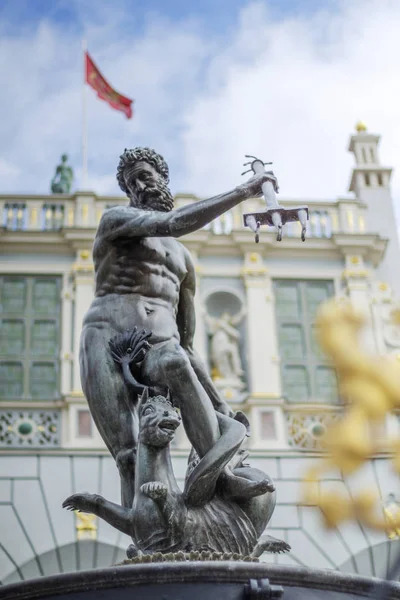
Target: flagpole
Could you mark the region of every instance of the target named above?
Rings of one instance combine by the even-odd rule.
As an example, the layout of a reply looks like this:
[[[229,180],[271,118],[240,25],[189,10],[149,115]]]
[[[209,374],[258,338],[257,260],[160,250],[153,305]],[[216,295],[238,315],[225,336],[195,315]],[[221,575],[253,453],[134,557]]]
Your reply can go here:
[[[82,39],[83,63],[83,78],[82,101],[82,189],[85,190],[87,183],[87,102],[86,69],[86,59],[87,43],[86,39]]]

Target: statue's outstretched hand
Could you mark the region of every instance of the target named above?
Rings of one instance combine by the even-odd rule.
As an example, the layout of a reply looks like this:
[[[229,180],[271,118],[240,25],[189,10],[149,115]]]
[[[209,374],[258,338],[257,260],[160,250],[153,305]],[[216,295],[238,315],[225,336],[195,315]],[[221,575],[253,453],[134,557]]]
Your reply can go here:
[[[280,192],[279,191],[279,187],[277,179],[272,173],[265,172],[253,175],[246,183],[239,186],[239,189],[243,191],[245,195],[244,199],[254,197],[258,197],[263,194],[262,190],[262,186],[266,181],[270,181],[272,184],[276,193]]]

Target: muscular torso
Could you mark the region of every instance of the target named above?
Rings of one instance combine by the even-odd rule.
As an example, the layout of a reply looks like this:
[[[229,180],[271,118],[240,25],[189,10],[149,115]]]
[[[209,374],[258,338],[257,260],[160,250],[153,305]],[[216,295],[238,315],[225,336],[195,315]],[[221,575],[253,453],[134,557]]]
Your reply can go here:
[[[176,320],[180,296],[181,287],[189,270],[194,269],[188,252],[176,239],[167,237],[138,237],[127,240],[106,241],[100,237],[96,237],[94,248],[94,257],[96,280],[95,298],[84,320],[84,325],[91,325],[103,327],[110,327],[117,332],[136,327],[153,331],[152,343],[173,338],[180,339]]]

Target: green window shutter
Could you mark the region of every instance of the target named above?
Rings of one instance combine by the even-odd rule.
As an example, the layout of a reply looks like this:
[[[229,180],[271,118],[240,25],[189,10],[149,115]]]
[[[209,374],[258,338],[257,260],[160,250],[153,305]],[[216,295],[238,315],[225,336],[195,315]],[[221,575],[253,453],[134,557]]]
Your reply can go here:
[[[35,320],[32,325],[31,338],[31,352],[36,356],[40,355],[41,356],[53,357],[57,356],[58,344],[58,331],[57,322],[53,320],[46,320],[42,319],[40,320]]]
[[[316,340],[315,317],[320,304],[333,296],[334,289],[331,281],[316,280],[308,281],[284,280],[274,280],[274,286],[276,319],[281,362],[282,384],[284,394],[288,402],[323,402],[334,403],[338,401],[338,396],[335,373],[328,363]]]
[[[283,373],[285,392],[289,402],[308,402],[310,397],[310,393],[309,376],[306,367],[300,366],[286,366]]]
[[[60,348],[61,278],[56,276],[7,276],[0,276],[0,400],[31,399],[36,401],[59,398],[59,358]]]
[[[287,281],[289,282],[279,282],[275,289],[276,299],[275,306],[280,318],[290,317],[288,318],[298,319],[300,316],[300,297],[297,282]]]
[[[19,356],[24,353],[25,347],[25,324],[23,320],[13,319],[2,319],[0,322],[0,355],[9,356]]]
[[[279,341],[281,352],[281,358],[285,360],[298,359],[302,359],[306,351],[305,343],[302,328],[300,325],[283,324],[279,329]]]
[[[317,327],[314,325],[311,326],[310,337],[310,344],[312,353],[314,358],[323,361],[326,359],[326,356],[322,349],[317,340]]]
[[[57,374],[56,365],[53,363],[36,362],[31,364],[30,381],[30,392],[33,399],[54,399],[57,395]]]
[[[45,314],[53,314],[58,312],[59,304],[59,294],[57,280],[51,279],[36,278],[33,285],[32,304],[33,311],[36,313]]]
[[[319,306],[322,302],[324,302],[333,295],[332,282],[316,281],[314,282],[306,282],[305,289],[305,294],[306,304],[305,309],[310,319],[314,320]]]
[[[26,305],[26,295],[27,297],[26,281],[24,278],[16,277],[4,277],[1,286],[1,307],[3,313],[20,313],[24,312]]]
[[[16,362],[0,362],[0,398],[19,398],[23,396],[24,380],[23,364]]]
[[[319,398],[322,400],[333,403],[336,403],[338,399],[338,395],[337,380],[335,371],[333,368],[326,366],[318,366],[316,369],[315,382],[316,380],[316,391],[317,399]]]

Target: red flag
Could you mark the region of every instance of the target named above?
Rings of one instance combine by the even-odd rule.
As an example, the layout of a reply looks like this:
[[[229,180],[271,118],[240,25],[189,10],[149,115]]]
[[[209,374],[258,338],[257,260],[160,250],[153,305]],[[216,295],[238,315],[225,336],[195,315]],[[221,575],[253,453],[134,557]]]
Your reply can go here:
[[[99,98],[106,101],[112,108],[122,111],[127,117],[128,119],[132,117],[133,112],[131,106],[133,101],[115,91],[105,79],[87,52],[85,52],[85,72],[86,82],[96,91]]]

